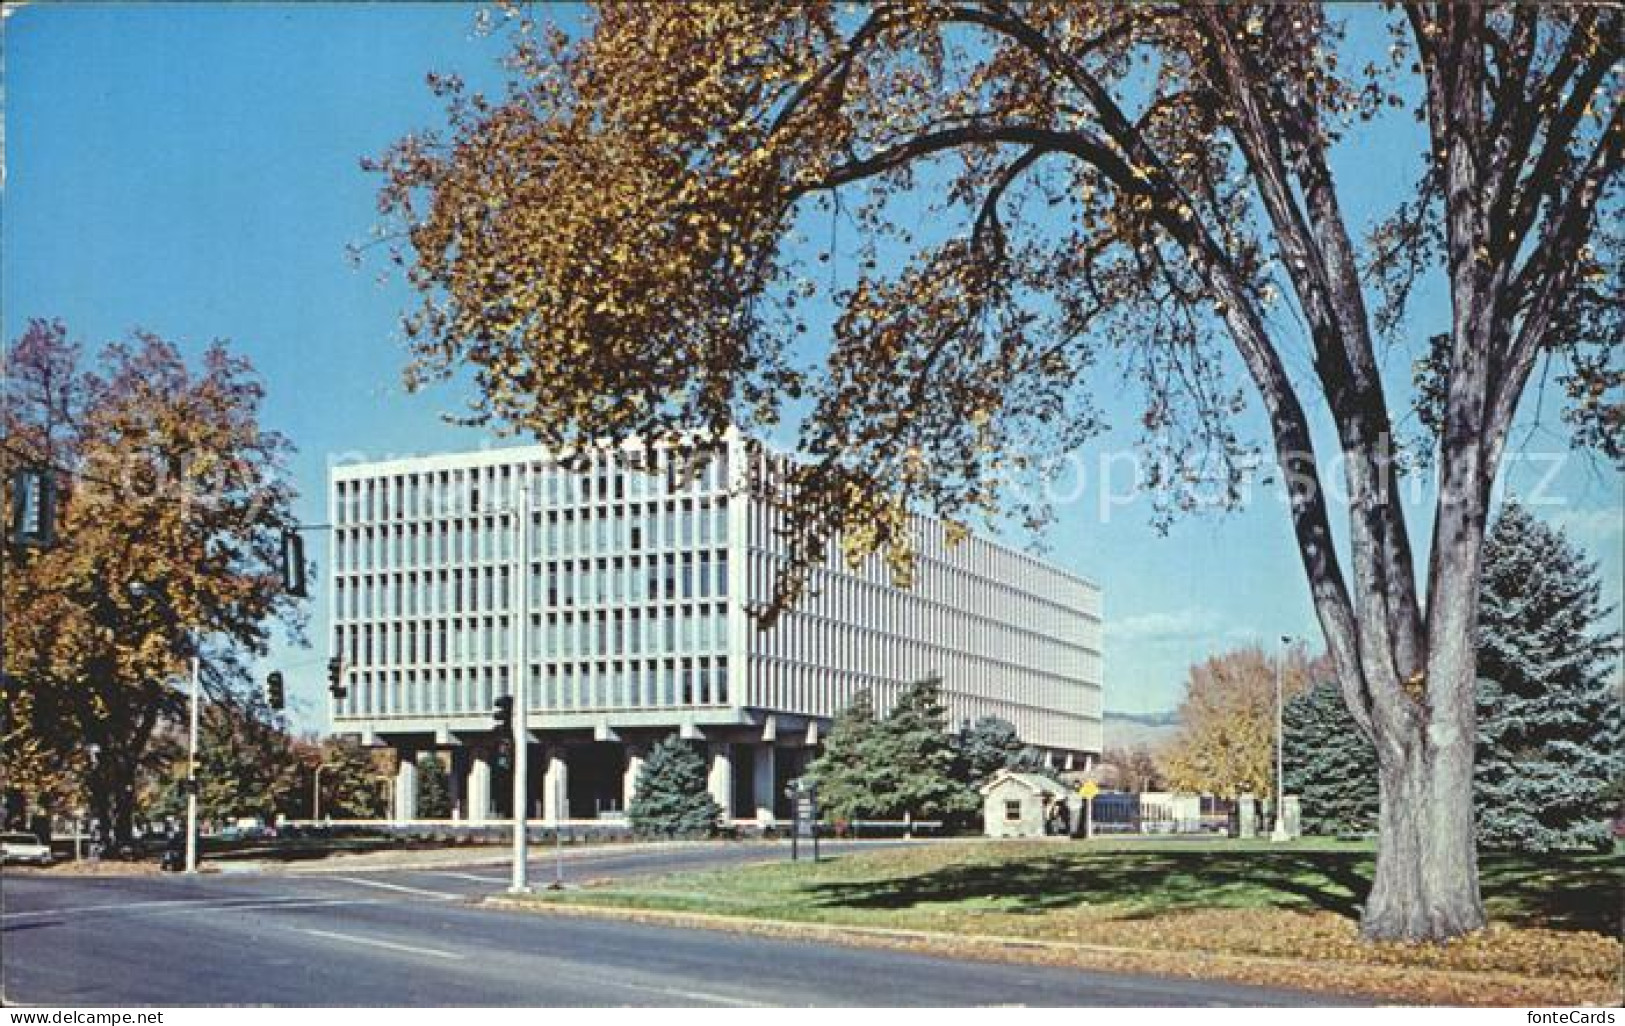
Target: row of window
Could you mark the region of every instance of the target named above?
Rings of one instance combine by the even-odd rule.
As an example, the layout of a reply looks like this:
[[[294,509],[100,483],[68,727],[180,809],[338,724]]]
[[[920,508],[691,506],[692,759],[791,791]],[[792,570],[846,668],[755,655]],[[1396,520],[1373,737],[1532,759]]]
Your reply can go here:
[[[728,597],[728,560],[724,550],[663,555],[532,564],[528,603],[532,609],[701,600]],[[343,620],[507,612],[513,605],[509,567],[490,567],[356,576],[340,575],[334,578],[334,619]]]
[[[520,464],[505,464],[426,471],[335,481],[335,519],[338,524],[449,517],[515,507],[525,468]],[[725,451],[718,450],[693,460],[680,460],[663,451],[655,453],[650,463],[642,453],[599,453],[580,471],[537,462],[529,465],[533,502],[551,507],[627,501],[659,500],[669,497],[720,493],[728,488],[728,459]]]
[[[908,676],[915,661],[909,652],[960,652],[991,657],[1013,665],[1065,677],[1100,679],[1099,624],[1076,612],[1063,616],[1054,606],[1043,605],[1058,620],[1044,628],[1018,616],[1024,609],[1018,600],[996,617],[978,616],[962,607],[922,598],[918,594],[831,571],[815,570],[811,581],[816,591],[782,617],[776,630],[752,638],[751,646],[772,655],[852,669],[868,669],[883,676]],[[749,564],[749,594],[766,597],[779,561],[763,552],[752,552]]]
[[[528,708],[537,712],[606,711],[728,705],[730,684],[726,657],[637,661],[590,662],[530,667]],[[484,715],[491,711],[496,697],[510,693],[510,674],[506,666],[432,671],[368,671],[352,676],[347,697],[337,706],[340,717],[455,715]]]
[[[724,501],[672,504],[644,512],[620,509],[538,514],[533,517],[528,549],[533,559],[544,555],[569,557],[689,549],[726,544],[728,510]],[[339,572],[434,567],[513,560],[515,528],[504,518],[486,517],[421,523],[343,528],[335,530],[334,568]]]
[[[531,657],[554,661],[574,658],[650,654],[685,654],[727,650],[728,622],[726,605],[693,605],[590,611],[532,616],[526,645]],[[335,649],[349,664],[364,671],[379,666],[506,661],[511,655],[513,634],[508,616],[490,616],[388,624],[337,625],[334,630]]]
[[[979,598],[996,604],[1004,600],[993,588],[1053,603],[1067,612],[1080,611],[1098,619],[1101,613],[1099,588],[1029,555],[970,534],[952,543],[943,524],[925,517],[909,518],[917,562],[914,592],[955,605]],[[797,508],[795,496],[786,481],[790,463],[786,456],[772,456],[755,472],[757,501],[752,503],[747,533],[749,545],[772,552],[785,548],[779,536],[787,521],[787,511]],[[859,574],[882,583],[888,580],[883,560],[874,559]],[[833,542],[826,557],[828,566],[841,566],[840,550]],[[924,572],[931,563],[941,572],[934,575]],[[1024,589],[1009,588],[1010,581],[1021,581]]]

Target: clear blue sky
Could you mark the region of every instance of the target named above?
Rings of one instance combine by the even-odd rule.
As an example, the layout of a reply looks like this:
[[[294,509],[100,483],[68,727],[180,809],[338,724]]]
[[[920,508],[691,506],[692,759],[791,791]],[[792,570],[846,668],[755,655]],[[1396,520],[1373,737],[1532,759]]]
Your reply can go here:
[[[62,317],[75,336],[94,346],[140,325],[197,352],[213,337],[227,338],[258,367],[269,388],[265,420],[294,439],[301,517],[324,520],[326,469],[332,461],[480,447],[493,439],[440,421],[462,398],[452,390],[408,397],[399,384],[404,356],[396,320],[411,298],[398,279],[379,283],[380,262],[351,267],[345,246],[364,241],[375,222],[374,182],[357,164],[402,134],[437,122],[439,109],[423,84],[427,70],[458,71],[473,83],[491,80],[501,41],[473,33],[475,6],[357,3],[340,5],[46,5],[10,9],[4,23],[5,147],[0,323],[8,340],[33,316]],[[1173,708],[1188,663],[1216,650],[1285,633],[1319,640],[1282,505],[1268,497],[1239,515],[1181,521],[1166,538],[1150,529],[1144,503],[1100,512],[1097,467],[1128,436],[1115,434],[1080,454],[1090,480],[1045,539],[1052,558],[1101,582],[1107,599],[1107,708],[1134,712]],[[1570,456],[1543,492],[1563,502],[1544,509],[1603,561],[1609,597],[1620,598],[1622,479],[1610,470]],[[1413,176],[1421,139],[1406,119],[1396,119],[1364,134],[1341,154],[1340,179],[1357,224],[1385,209]],[[297,714],[308,726],[324,724],[325,607],[312,608],[312,650],[280,645],[268,664],[286,668]],[[1550,464],[1539,458],[1513,463],[1509,487],[1526,493],[1540,484]],[[1424,296],[1417,335],[1435,330],[1443,315],[1436,291]],[[1409,355],[1395,351],[1386,362],[1397,382],[1408,376]],[[1528,447],[1562,453],[1561,438],[1536,432]],[[1426,520],[1419,519],[1416,544],[1426,548]],[[1107,408],[1132,417],[1128,404],[1107,402]]]

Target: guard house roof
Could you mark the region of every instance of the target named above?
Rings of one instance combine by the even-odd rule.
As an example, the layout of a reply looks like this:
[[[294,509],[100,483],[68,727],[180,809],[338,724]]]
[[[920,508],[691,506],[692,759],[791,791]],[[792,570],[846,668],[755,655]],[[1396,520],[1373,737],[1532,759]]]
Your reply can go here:
[[[1038,774],[1018,772],[1007,769],[998,772],[985,784],[979,790],[985,796],[992,793],[994,789],[1006,782],[1011,782],[1021,786],[1036,794],[1048,794],[1054,796],[1064,796],[1069,793],[1065,787],[1052,779]]]

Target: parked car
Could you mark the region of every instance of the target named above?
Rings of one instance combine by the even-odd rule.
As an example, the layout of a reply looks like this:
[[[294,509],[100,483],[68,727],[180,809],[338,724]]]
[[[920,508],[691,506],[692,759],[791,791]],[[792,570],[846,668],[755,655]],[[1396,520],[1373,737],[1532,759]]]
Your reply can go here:
[[[44,866],[51,865],[53,858],[49,846],[40,841],[35,835],[27,833],[0,833],[0,863],[28,863]]]

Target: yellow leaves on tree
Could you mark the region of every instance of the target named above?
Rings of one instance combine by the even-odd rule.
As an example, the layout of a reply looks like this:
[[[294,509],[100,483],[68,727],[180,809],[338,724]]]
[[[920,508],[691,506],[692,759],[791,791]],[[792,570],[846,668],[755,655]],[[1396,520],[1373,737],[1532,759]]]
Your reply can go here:
[[[55,545],[46,549],[7,547],[3,559],[6,740],[3,754],[7,780],[39,800],[63,797],[65,779],[86,790],[93,813],[121,836],[128,836],[137,780],[155,729],[180,707],[170,680],[198,648],[208,656],[210,686],[229,688],[235,654],[263,650],[272,621],[282,620],[297,631],[301,621],[277,574],[280,531],[294,524],[284,462],[290,446],[256,422],[263,390],[247,364],[216,343],[194,370],[171,344],[146,333],[105,348],[95,369],[85,367],[60,322],[33,321],[7,351],[4,464],[52,469],[60,488]]]
[[[1269,797],[1275,794],[1275,659],[1255,645],[1212,657],[1190,668],[1185,695],[1179,710],[1181,731],[1162,759],[1169,787],[1177,791],[1233,797],[1243,793]],[[1322,662],[1318,667],[1293,649],[1282,666],[1283,701],[1288,700],[1331,671]]]

